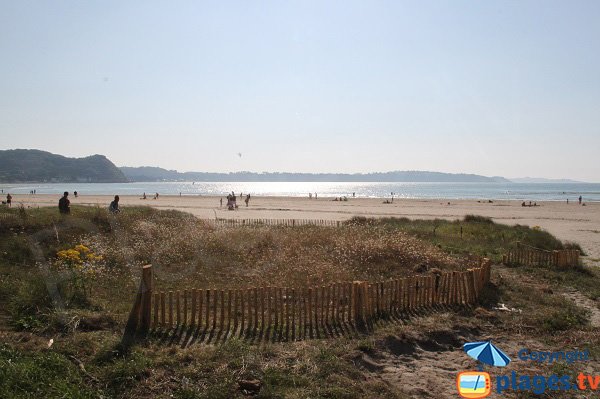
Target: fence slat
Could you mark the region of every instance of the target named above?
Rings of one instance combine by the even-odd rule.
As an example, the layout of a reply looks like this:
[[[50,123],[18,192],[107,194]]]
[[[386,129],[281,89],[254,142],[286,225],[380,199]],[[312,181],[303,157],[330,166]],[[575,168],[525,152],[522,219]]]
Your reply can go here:
[[[188,298],[187,300],[188,294],[188,290],[184,290],[183,293],[183,320],[182,324],[185,325],[187,325],[187,304]]]
[[[159,323],[159,309],[160,295],[158,292],[154,294],[154,309],[153,328],[155,329],[158,327]]]
[[[161,324],[164,328],[166,324],[165,319],[166,308],[165,303],[165,292],[161,292],[160,294],[161,310]]]
[[[289,340],[290,323],[289,314],[290,303],[289,296],[288,288],[285,288],[285,322],[286,330],[285,335],[286,341]]]
[[[296,340],[296,306],[297,302],[296,291],[293,287],[291,293],[292,299],[292,303],[291,301],[292,307],[291,311],[292,315],[292,319],[291,317],[292,323],[292,327],[291,325],[292,333],[292,340]]]
[[[259,289],[260,293],[260,305],[261,325],[261,330],[265,331],[265,289],[266,288],[262,287]]]
[[[240,334],[244,334],[245,320],[245,303],[244,290],[240,290],[240,311],[241,319],[240,330]]]
[[[312,288],[308,288],[308,293],[307,300],[308,298],[307,304],[307,308],[306,313],[308,321],[308,325],[309,337],[311,338],[313,337],[313,333],[312,328],[313,318],[312,313],[313,315],[312,304],[312,300],[313,292]]]
[[[237,330],[238,324],[238,306],[239,294],[239,290],[235,289],[237,290],[232,291],[234,292],[233,307],[233,322],[232,335],[233,333],[234,335]]]
[[[172,327],[173,325],[173,291],[169,291],[169,326]]]
[[[324,287],[325,295],[325,304],[324,308],[325,316],[325,322],[324,320],[325,325],[329,325],[330,319],[329,321],[330,309],[330,304],[331,294],[330,290],[331,286],[326,286],[328,287]]]
[[[270,286],[265,288],[266,293],[267,311],[267,326],[270,328],[272,324],[271,304],[271,290]]]
[[[191,318],[190,325],[193,326],[195,325],[196,311],[196,301],[197,291],[196,289],[192,289],[191,292]]]
[[[273,306],[274,330],[276,330],[279,325],[279,321],[278,300],[277,289],[275,286],[272,290],[273,302]]]
[[[255,286],[255,288],[253,288],[253,297],[254,315],[254,331],[258,330],[258,290]]]
[[[202,321],[204,313],[203,312],[204,292],[204,290],[199,288],[198,293],[198,328],[202,328]]]
[[[219,327],[222,331],[224,328],[224,323],[225,315],[224,317],[225,309],[225,296],[224,291],[222,288],[220,291],[220,310]]]

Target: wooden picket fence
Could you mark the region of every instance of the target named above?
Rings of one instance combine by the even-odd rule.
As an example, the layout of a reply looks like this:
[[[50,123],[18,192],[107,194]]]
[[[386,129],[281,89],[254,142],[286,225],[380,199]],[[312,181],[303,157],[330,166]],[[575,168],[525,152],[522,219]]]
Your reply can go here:
[[[18,214],[10,212],[0,212],[0,220],[4,222],[8,222],[9,221],[11,222],[18,221],[20,218]]]
[[[366,331],[372,328],[375,322],[400,318],[417,310],[443,305],[465,305],[475,303],[490,278],[490,259],[481,259],[479,267],[465,270],[417,276],[372,283],[363,281],[339,282],[321,286],[305,287],[255,287],[244,289],[199,289],[195,288],[171,291],[155,291],[152,286],[152,266],[144,267],[139,291],[124,336],[124,341],[133,342],[136,336],[144,336],[150,331],[167,331],[184,327],[199,330],[217,332],[226,336],[253,336],[257,334],[282,341],[326,337],[332,329]]]
[[[343,221],[328,220],[322,219],[203,219],[206,223],[214,227],[231,227],[254,226],[285,226],[289,227],[302,226],[340,227],[343,223]]]
[[[503,264],[517,264],[529,266],[546,266],[573,267],[579,265],[580,251],[571,249],[549,251],[531,247],[525,247],[520,245],[517,249],[510,250],[507,255],[503,255]]]

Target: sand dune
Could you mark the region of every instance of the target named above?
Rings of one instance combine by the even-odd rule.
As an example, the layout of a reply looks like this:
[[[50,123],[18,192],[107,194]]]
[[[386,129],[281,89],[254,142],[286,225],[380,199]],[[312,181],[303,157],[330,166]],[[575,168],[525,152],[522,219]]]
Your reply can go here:
[[[191,213],[200,218],[275,218],[345,220],[355,216],[378,217],[401,217],[429,219],[435,218],[452,219],[461,218],[468,214],[474,214],[491,217],[499,223],[539,226],[563,240],[577,242],[588,254],[589,261],[600,263],[600,203],[591,203],[581,206],[576,203],[554,202],[538,202],[539,207],[522,207],[520,202],[510,201],[479,202],[472,200],[415,200],[396,199],[393,204],[383,204],[381,199],[370,199],[360,198],[350,199],[346,202],[337,202],[327,198],[314,199],[286,197],[252,197],[248,209],[241,200],[237,211],[229,211],[219,205],[219,197],[197,196],[162,196],[156,200],[150,198],[143,200],[136,196],[121,196],[121,206],[125,211],[127,206],[136,205],[145,205],[163,209],[177,209]],[[13,195],[13,206],[56,206],[60,195]],[[71,197],[72,204],[108,206],[113,197],[104,195]]]

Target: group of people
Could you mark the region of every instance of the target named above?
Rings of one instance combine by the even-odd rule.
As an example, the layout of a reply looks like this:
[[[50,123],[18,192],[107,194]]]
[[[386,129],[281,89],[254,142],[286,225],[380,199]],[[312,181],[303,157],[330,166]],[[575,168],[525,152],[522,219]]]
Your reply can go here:
[[[228,210],[234,210],[238,208],[237,201],[237,197],[233,191],[231,193],[227,195],[227,203],[226,205]],[[251,197],[250,194],[247,194],[244,201],[246,205],[247,208]],[[220,198],[220,207],[224,206],[223,205],[223,198]],[[240,198],[242,198],[244,194],[240,193]]]
[[[147,198],[147,196],[145,192],[144,192],[141,198],[140,199],[146,200]],[[157,191],[153,197],[154,200],[155,198],[155,200],[159,198],[159,194]],[[181,196],[181,193],[180,194]]]
[[[343,197],[335,197],[335,198],[331,200],[333,201],[348,201],[348,198],[345,196],[341,196]]]
[[[528,204],[527,205],[525,201],[523,201],[521,205],[523,207],[536,207],[538,206],[536,202],[535,201],[532,205],[532,203],[530,200]]]
[[[533,207],[540,206],[535,202],[529,201],[527,205],[526,201],[523,201],[521,205],[523,207]],[[578,197],[578,201],[579,205],[581,205],[585,206],[584,202],[583,204],[583,199],[581,195]],[[569,204],[569,198],[567,198],[566,201],[567,204]]]
[[[65,191],[62,196],[59,200],[58,204],[59,212],[62,214],[70,214],[71,209],[70,208],[69,192]],[[118,195],[115,195],[114,199],[109,205],[108,210],[112,213],[120,213],[119,202],[120,199]],[[74,194],[77,198],[77,192],[74,192]]]

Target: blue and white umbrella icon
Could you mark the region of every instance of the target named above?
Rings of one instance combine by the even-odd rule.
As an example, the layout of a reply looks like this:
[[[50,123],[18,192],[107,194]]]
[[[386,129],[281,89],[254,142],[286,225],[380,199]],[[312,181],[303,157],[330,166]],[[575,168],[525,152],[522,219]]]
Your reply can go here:
[[[483,363],[493,366],[503,367],[508,365],[511,361],[509,357],[489,341],[482,342],[466,343],[463,347],[464,351],[471,357]]]

